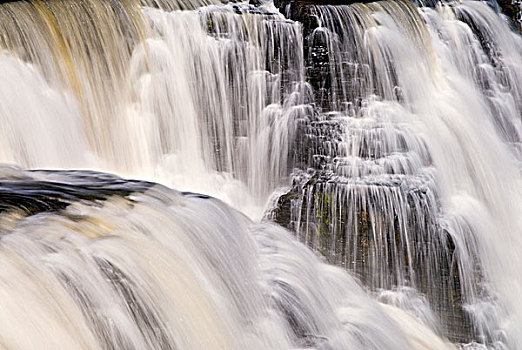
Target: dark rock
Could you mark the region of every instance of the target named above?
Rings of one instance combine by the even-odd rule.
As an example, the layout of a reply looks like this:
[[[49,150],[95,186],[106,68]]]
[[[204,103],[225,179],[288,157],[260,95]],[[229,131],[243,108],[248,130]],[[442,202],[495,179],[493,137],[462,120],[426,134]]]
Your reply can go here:
[[[84,200],[91,201],[105,200],[111,196],[126,196],[136,192],[143,192],[155,184],[149,182],[132,180],[125,180],[113,175],[89,171],[35,171],[27,173],[38,175],[38,179],[28,178],[8,178],[0,179],[0,212],[17,208],[27,215],[33,215],[44,212],[54,212],[62,210],[72,203]]]
[[[522,31],[522,1],[502,0],[497,0],[498,5],[503,13],[513,21],[513,25],[519,32]]]

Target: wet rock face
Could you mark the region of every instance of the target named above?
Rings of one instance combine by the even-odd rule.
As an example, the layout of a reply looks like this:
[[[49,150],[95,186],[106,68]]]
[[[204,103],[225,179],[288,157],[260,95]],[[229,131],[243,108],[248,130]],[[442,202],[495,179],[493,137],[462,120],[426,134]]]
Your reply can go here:
[[[304,55],[307,81],[313,88],[315,99],[315,110],[298,127],[294,151],[292,182],[291,188],[277,199],[273,209],[268,215],[271,219],[294,232],[302,241],[325,257],[329,263],[341,266],[353,272],[365,286],[375,291],[403,286],[413,287],[426,296],[432,308],[439,316],[443,335],[456,342],[468,342],[475,338],[470,317],[463,308],[462,289],[458,267],[458,257],[452,237],[437,221],[440,211],[437,195],[436,175],[432,171],[432,161],[426,146],[415,134],[377,115],[367,115],[366,97],[375,94],[397,102],[401,101],[400,94],[386,96],[390,86],[379,85],[379,78],[369,64],[368,58],[358,52],[358,44],[350,27],[332,17],[328,30],[320,26],[317,14],[325,3],[276,0],[275,4],[286,17],[303,23]],[[395,86],[393,67],[389,67],[389,85]],[[331,36],[339,34],[339,39],[332,40]]]
[[[346,268],[352,272],[371,290],[392,289],[398,286],[411,286],[424,294],[435,312],[439,315],[444,334],[453,341],[466,342],[472,339],[473,330],[468,316],[462,307],[462,295],[455,246],[450,234],[441,227],[436,220],[439,211],[434,179],[428,171],[413,176],[406,166],[402,169],[386,163],[401,152],[406,164],[409,154],[407,135],[400,135],[401,130],[382,131],[387,127],[381,124],[369,125],[363,119],[349,118],[333,113],[317,115],[301,128],[298,148],[303,152],[296,163],[302,166],[294,171],[292,186],[286,193],[280,196],[269,215],[272,220],[294,232],[302,241],[325,257],[328,262]],[[381,139],[390,139],[393,132],[397,133],[393,147],[370,141],[378,134]]]
[[[347,2],[335,2],[325,3],[321,2],[275,1],[281,13],[291,19],[303,24],[303,37],[304,59],[307,81],[313,88],[315,96],[315,104],[321,112],[334,111],[345,111],[353,107],[360,107],[362,101],[372,94],[386,97],[388,86],[381,86],[379,82],[380,77],[374,75],[371,68],[372,60],[368,53],[361,49],[361,35],[358,26],[364,27],[359,21],[363,13],[352,16],[342,7],[335,7],[329,5],[346,5]],[[393,67],[389,66],[392,81],[388,82],[393,86],[395,77]],[[361,2],[357,2],[358,9],[364,12],[368,8],[362,7]]]
[[[455,342],[468,342],[474,338],[473,327],[469,316],[463,308],[460,278],[455,255],[455,247],[450,235],[435,224],[424,218],[423,213],[415,211],[414,207],[408,207],[406,217],[395,208],[380,208],[381,201],[366,198],[366,202],[361,189],[351,185],[334,183],[329,179],[312,174],[304,183],[294,185],[291,190],[280,197],[272,214],[272,220],[295,232],[301,240],[325,257],[329,263],[344,267],[356,275],[365,286],[374,291],[385,290],[392,290],[398,286],[412,286],[426,297],[433,311],[438,315],[443,335]],[[392,191],[396,189],[376,186],[372,189],[378,192]],[[412,200],[416,194],[405,194]]]
[[[502,12],[511,19],[513,20],[514,26],[519,30],[517,31],[522,31],[522,1],[504,0],[496,0]]]
[[[312,7],[316,4],[311,2],[301,2],[293,1],[277,0],[273,2],[287,18],[303,23],[304,53],[307,80],[314,89],[316,105],[321,108],[328,108],[330,89],[331,91],[330,66],[330,61],[327,40],[321,33],[317,34],[313,32],[319,27],[318,19],[312,12]]]

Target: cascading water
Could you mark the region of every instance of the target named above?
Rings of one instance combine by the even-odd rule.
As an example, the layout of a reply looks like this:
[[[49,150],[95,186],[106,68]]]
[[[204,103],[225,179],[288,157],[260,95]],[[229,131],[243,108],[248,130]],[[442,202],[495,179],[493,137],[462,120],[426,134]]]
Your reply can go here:
[[[171,12],[146,7],[141,13],[126,0],[113,6],[99,1],[74,3],[72,10],[61,1],[4,4],[0,15],[5,27],[3,40],[6,77],[1,86],[7,104],[2,111],[6,143],[4,160],[28,167],[84,167],[108,170],[122,174],[155,179],[177,187],[209,193],[222,198],[253,215],[261,210],[265,200],[286,174],[288,148],[292,137],[288,125],[307,112],[302,53],[300,25],[271,14],[236,14],[233,7],[207,7],[199,11]],[[37,124],[26,129],[25,124],[33,124],[34,112],[39,114],[38,122],[62,124],[63,138],[73,137],[79,141],[62,144],[52,133],[41,138]],[[30,98],[13,90],[11,81],[26,85]],[[92,28],[82,28],[83,21],[91,24]],[[29,107],[19,99],[30,99]],[[24,14],[19,19],[13,13]],[[11,115],[21,115],[15,121]],[[29,62],[19,61],[22,56]]]
[[[143,179],[135,182],[93,171],[26,171],[10,167],[0,168],[0,349],[347,349],[522,349],[521,259],[518,254],[522,251],[521,184],[522,38],[486,3],[475,1],[420,7],[400,0],[335,6],[283,1],[257,4],[190,1],[31,0],[0,4],[0,161],[25,168],[90,169]],[[324,263],[281,228],[268,222],[256,224],[218,200],[195,192],[215,196],[257,221],[264,216],[286,227],[329,262],[347,269],[359,279],[363,287],[347,272]],[[178,192],[145,180],[159,182],[186,192]]]
[[[406,3],[383,2],[366,5],[309,7],[308,14],[317,21],[309,36],[312,68],[319,71],[315,86],[330,98],[323,110],[346,110],[339,112],[322,112],[306,126],[302,142],[310,146],[315,171],[297,175],[293,190],[279,199],[280,206],[290,211],[290,224],[308,244],[323,252],[331,262],[341,264],[355,271],[367,285],[376,290],[409,287],[422,291],[441,316],[445,333],[453,339],[467,338],[472,334],[495,347],[520,348],[520,316],[516,311],[517,298],[509,295],[519,281],[516,275],[521,225],[518,219],[520,167],[516,165],[520,147],[521,75],[521,40],[498,21],[485,4],[470,1],[458,6],[416,11]],[[314,55],[323,51],[328,52],[329,70],[314,68]],[[281,208],[272,215],[284,225],[285,218]]]

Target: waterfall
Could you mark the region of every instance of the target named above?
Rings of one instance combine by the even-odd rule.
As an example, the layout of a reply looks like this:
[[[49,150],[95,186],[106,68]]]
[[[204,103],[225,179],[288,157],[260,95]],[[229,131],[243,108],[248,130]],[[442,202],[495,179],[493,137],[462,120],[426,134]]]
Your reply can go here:
[[[292,141],[292,124],[307,115],[310,108],[307,103],[308,87],[304,80],[301,26],[273,13],[260,14],[248,13],[238,15],[239,8],[230,6],[210,6],[197,11],[168,11],[146,7],[141,10],[124,0],[113,6],[95,0],[75,4],[70,8],[59,1],[4,4],[0,10],[0,17],[5,28],[3,38],[5,69],[11,78],[2,82],[6,95],[13,94],[11,81],[29,85],[36,97],[18,96],[8,99],[1,116],[10,129],[2,139],[12,140],[3,149],[3,160],[29,168],[64,168],[77,167],[106,170],[124,175],[157,180],[177,188],[212,194],[255,216],[261,214],[267,198],[287,174],[289,148]],[[42,139],[36,126],[33,134],[20,124],[31,123],[34,112],[41,114],[41,123],[63,123],[59,129],[68,137],[79,139],[61,146],[53,133]],[[38,111],[28,110],[19,98],[28,98]],[[39,82],[29,83],[22,75],[28,75]],[[13,120],[12,115],[28,116]],[[84,21],[92,26],[84,29]],[[52,155],[36,153],[44,150]],[[42,96],[42,90],[51,92]]]
[[[2,230],[0,254],[3,267],[0,271],[2,312],[0,316],[2,347],[8,349],[236,349],[343,348],[347,346],[369,349],[450,349],[423,324],[393,306],[381,307],[343,270],[321,263],[315,255],[283,229],[272,224],[255,224],[217,199],[190,193],[183,193],[142,181],[127,182],[113,176],[84,171],[24,172],[9,168],[2,170],[2,199],[15,204],[3,208],[0,220]],[[27,207],[33,209],[28,217]]]
[[[520,83],[521,39],[500,23],[487,5],[474,2],[416,10],[406,3],[382,2],[365,5],[337,6],[313,6],[305,10],[316,21],[310,30],[308,46],[318,97],[322,102],[322,111],[304,127],[301,142],[309,149],[315,171],[297,172],[292,190],[278,199],[280,207],[271,215],[279,222],[295,230],[304,242],[325,254],[330,261],[354,271],[374,290],[400,290],[405,287],[421,290],[442,317],[445,333],[455,340],[470,332],[496,347],[519,348],[520,320],[516,310],[517,298],[508,294],[519,289],[516,275],[521,226],[519,221],[520,141]],[[314,56],[326,51],[329,70],[320,70]],[[469,317],[474,329],[469,329]]]
[[[473,1],[430,4],[391,0],[340,5],[281,0],[244,3],[197,0],[32,0],[0,3],[0,163],[0,213],[0,349],[432,349],[465,349],[514,350],[522,348],[521,258],[522,244],[522,40],[495,4]]]

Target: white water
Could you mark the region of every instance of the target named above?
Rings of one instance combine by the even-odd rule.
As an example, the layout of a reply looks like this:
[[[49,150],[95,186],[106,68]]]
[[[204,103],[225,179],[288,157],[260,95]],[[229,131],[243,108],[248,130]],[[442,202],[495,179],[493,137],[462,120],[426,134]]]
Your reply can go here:
[[[342,349],[348,347],[371,349],[449,349],[434,334],[416,321],[389,306],[383,309],[362,290],[346,272],[322,263],[306,248],[278,226],[253,224],[245,217],[217,200],[186,196],[156,185],[145,193],[132,195],[128,198],[114,197],[100,205],[85,202],[71,205],[59,215],[48,213],[25,218],[6,213],[2,215],[0,291],[2,305],[0,343],[3,349],[284,349],[299,347]],[[74,184],[74,179],[62,175],[24,174],[11,172],[11,176],[31,176],[37,179]],[[285,320],[291,317],[296,321],[293,329]],[[401,327],[391,320],[401,320]],[[400,328],[413,327],[402,333]]]
[[[2,149],[4,162],[11,162],[27,168],[64,168],[77,167],[106,170],[123,175],[155,180],[179,189],[207,193],[222,199],[258,219],[269,195],[286,174],[288,147],[292,140],[292,123],[309,111],[305,103],[307,85],[303,81],[302,41],[299,24],[285,20],[280,16],[236,15],[230,7],[209,7],[200,11],[170,12],[145,8],[136,22],[132,24],[129,41],[146,34],[146,40],[129,49],[119,43],[125,40],[117,27],[118,21],[128,21],[127,16],[108,15],[93,2],[88,9],[76,14],[67,12],[63,14],[72,27],[63,27],[61,36],[78,40],[76,29],[78,18],[87,17],[95,21],[108,16],[117,24],[108,26],[102,21],[95,30],[109,32],[108,44],[116,46],[99,48],[93,38],[86,37],[87,49],[74,41],[65,56],[71,59],[72,68],[59,63],[45,61],[45,56],[53,56],[41,43],[30,41],[35,47],[8,47],[2,58],[6,78],[0,84],[9,105],[3,106],[2,117],[8,123],[30,123],[31,117],[49,125],[46,129],[53,134],[40,135],[41,127],[25,128],[15,125],[2,129],[4,139],[14,139]],[[15,30],[6,24],[8,37],[14,42],[33,28],[33,16],[44,16],[45,24],[60,27],[61,19],[48,20],[49,14],[34,12],[29,19],[18,18]],[[14,50],[22,51],[17,55],[29,55],[31,61],[41,61],[41,68],[46,74],[59,77],[46,82],[40,75],[38,67],[20,61],[10,53]],[[58,131],[79,142],[64,140],[65,144],[57,144]],[[57,82],[63,73],[75,92]],[[18,11],[30,11],[21,4],[3,6],[22,7]],[[13,91],[13,82],[24,85]],[[21,116],[22,121],[13,121],[13,115]],[[62,148],[68,149],[71,154],[63,154]],[[36,119],[33,110],[42,115]],[[57,6],[52,11],[64,10]]]
[[[370,289],[382,289],[379,298],[385,307],[366,294],[347,273],[324,264],[280,228],[268,224],[256,225],[216,200],[187,197],[159,186],[129,199],[114,198],[97,205],[87,202],[70,205],[62,216],[47,213],[20,219],[17,212],[3,212],[0,229],[0,349],[84,348],[89,349],[284,349],[293,348],[342,349],[451,349],[441,336],[447,332],[424,297],[415,294],[431,283],[435,284],[446,259],[456,264],[464,307],[475,327],[473,339],[494,349],[522,349],[521,257],[522,239],[520,156],[522,82],[522,41],[486,4],[475,2],[429,10],[383,2],[379,5],[317,8],[320,25],[314,35],[325,36],[333,59],[329,106],[335,113],[313,109],[312,88],[305,81],[302,25],[278,14],[250,14],[247,4],[211,5],[195,11],[164,11],[122,2],[117,12],[88,0],[85,7],[68,10],[63,0],[32,8],[26,3],[0,5],[0,161],[28,168],[95,169],[158,182],[174,188],[212,194],[258,221],[272,192],[287,184],[299,123],[317,117],[321,123],[341,124],[339,138],[326,141],[334,151],[312,150],[337,163],[325,166],[335,176],[325,187],[337,204],[328,206],[330,225],[347,237],[346,247],[323,245],[319,232],[308,223],[297,234],[309,245],[326,254],[353,249],[353,254],[334,261],[358,273]],[[360,260],[357,244],[359,203],[368,206],[368,220],[378,248]],[[425,191],[411,209],[403,192],[404,186]],[[420,229],[423,224],[441,226],[456,247],[449,252],[444,239],[436,228]],[[319,200],[310,191],[297,212],[309,207]],[[342,24],[340,33],[329,32],[336,20]],[[341,212],[347,212],[353,221],[341,222]],[[469,22],[473,20],[482,38],[472,31]],[[52,181],[71,182],[66,176]],[[410,224],[412,215],[422,224]],[[411,262],[420,261],[422,272]],[[342,41],[353,33],[353,42]],[[489,44],[487,53],[479,40]]]
[[[479,340],[494,348],[517,349],[521,347],[522,322],[518,295],[521,288],[519,253],[522,249],[521,194],[519,157],[520,137],[522,42],[484,3],[466,2],[459,6],[424,9],[419,12],[427,23],[425,28],[414,16],[408,17],[409,7],[385,2],[377,4],[314,8],[319,26],[314,32],[316,40],[326,42],[329,51],[334,52],[330,108],[338,109],[347,104],[347,112],[323,114],[318,123],[337,126],[340,130],[327,134],[335,145],[327,147],[321,140],[316,151],[334,181],[314,183],[302,187],[304,201],[294,206],[293,217],[301,239],[322,252],[332,261],[354,270],[373,288],[415,287],[426,293],[442,314],[446,313],[444,303],[458,303],[451,294],[454,278],[458,278],[465,308],[474,321]],[[442,324],[451,335],[461,324]],[[361,108],[350,102],[365,96]],[[457,18],[463,18],[476,27],[474,33],[469,25]],[[353,80],[361,81],[353,90]],[[488,43],[484,48],[478,39]]]

